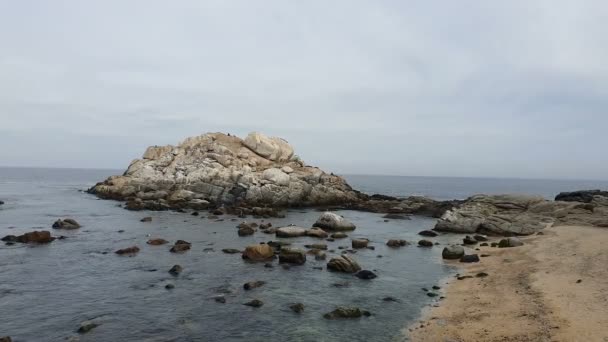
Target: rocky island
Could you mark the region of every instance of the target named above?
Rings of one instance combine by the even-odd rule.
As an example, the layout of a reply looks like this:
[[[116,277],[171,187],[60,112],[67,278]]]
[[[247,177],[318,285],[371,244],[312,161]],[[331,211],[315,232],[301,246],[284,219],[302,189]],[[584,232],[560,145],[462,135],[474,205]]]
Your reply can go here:
[[[226,211],[238,214],[260,213],[275,214],[277,209],[292,207],[331,207],[400,214],[421,214],[438,217],[459,201],[442,202],[415,196],[400,199],[381,195],[367,195],[355,190],[341,177],[308,165],[294,153],[294,149],[286,140],[254,132],[243,139],[230,134],[210,133],[188,138],[176,146],[153,146],[148,148],[141,159],[134,160],[122,176],[112,176],[87,191],[101,198],[126,201],[126,208],[132,210],[153,210],[186,209],[200,210],[221,208]]]

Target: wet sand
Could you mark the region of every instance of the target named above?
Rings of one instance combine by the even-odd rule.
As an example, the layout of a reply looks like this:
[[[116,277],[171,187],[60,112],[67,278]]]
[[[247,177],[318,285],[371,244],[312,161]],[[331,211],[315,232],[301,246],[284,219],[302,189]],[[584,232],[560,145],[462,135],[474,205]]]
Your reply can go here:
[[[580,227],[564,227],[547,228],[543,235],[524,238],[525,246],[501,249],[483,246],[477,253],[489,255],[476,264],[462,264],[460,275],[470,275],[474,278],[459,280],[453,278],[445,288],[445,299],[441,301],[439,306],[431,308],[422,320],[407,330],[411,341],[453,342],[462,341],[599,341],[608,342],[608,228]],[[488,273],[486,277],[474,277],[481,272]]]

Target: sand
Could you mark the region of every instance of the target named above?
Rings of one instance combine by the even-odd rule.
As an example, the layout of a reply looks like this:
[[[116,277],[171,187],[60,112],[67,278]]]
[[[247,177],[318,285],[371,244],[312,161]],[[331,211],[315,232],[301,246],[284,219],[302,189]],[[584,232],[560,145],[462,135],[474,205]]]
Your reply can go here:
[[[526,245],[520,247],[499,249],[490,247],[481,247],[477,254],[490,254],[476,264],[461,264],[461,275],[474,275],[485,271],[488,277],[458,280],[453,278],[444,289],[446,298],[426,313],[422,321],[409,328],[407,332],[411,341],[453,342],[463,341],[561,341],[608,342],[608,228],[563,226],[545,229],[544,235],[522,238]]]

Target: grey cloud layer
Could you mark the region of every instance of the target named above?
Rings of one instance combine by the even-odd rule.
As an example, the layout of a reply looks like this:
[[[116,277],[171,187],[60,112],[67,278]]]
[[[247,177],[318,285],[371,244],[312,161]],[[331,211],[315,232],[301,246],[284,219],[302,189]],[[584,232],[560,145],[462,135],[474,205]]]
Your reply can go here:
[[[608,17],[608,5],[602,1],[348,1],[75,1],[0,1],[0,145],[12,147],[1,154],[1,165],[20,165],[123,168],[148,145],[175,143],[185,137],[209,131],[231,132],[242,136],[253,129],[287,138],[305,160],[336,172],[417,175],[538,177],[608,179],[608,162],[604,134],[608,125],[608,28],[602,19]]]

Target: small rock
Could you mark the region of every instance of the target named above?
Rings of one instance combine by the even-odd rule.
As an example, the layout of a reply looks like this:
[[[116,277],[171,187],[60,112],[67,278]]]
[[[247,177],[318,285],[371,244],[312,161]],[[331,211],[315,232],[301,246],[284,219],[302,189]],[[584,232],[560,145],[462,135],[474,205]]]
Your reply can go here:
[[[243,287],[246,290],[250,290],[259,287],[260,287],[267,283],[264,281],[251,281],[244,284]]]
[[[323,230],[324,229],[317,228],[313,228],[306,231],[306,235],[311,237],[322,238],[326,238],[328,237],[328,233]]]
[[[346,233],[342,232],[338,232],[331,234],[330,237],[336,239],[346,238],[349,236]]]
[[[165,289],[174,289],[175,287],[175,285],[173,284],[167,284],[166,286],[165,284]]]
[[[351,257],[344,255],[340,255],[342,256],[335,257],[330,260],[327,265],[327,269],[332,271],[348,273],[355,273],[361,270],[361,268],[357,262]]]
[[[155,239],[151,239],[147,241],[147,244],[152,245],[162,245],[168,243],[168,241],[161,238],[157,238]]]
[[[245,226],[247,227],[242,227],[238,229],[238,236],[249,236],[254,234],[255,233],[255,229],[249,226]]]
[[[150,222],[152,221],[152,217],[145,217],[141,219],[140,222]]]
[[[115,253],[119,255],[134,254],[138,253],[141,250],[136,246],[132,246],[127,248],[117,250]]]
[[[80,324],[80,326],[78,330],[78,332],[83,334],[86,333],[99,326],[99,324],[89,321],[85,321]]]
[[[466,236],[463,240],[463,243],[466,245],[473,245],[478,243],[479,242],[470,236]]]
[[[403,220],[411,220],[411,217],[399,214],[394,213],[390,213],[383,216],[384,219]]]
[[[398,302],[399,300],[393,297],[387,296],[389,297],[384,297],[382,300],[385,302]]]
[[[398,239],[391,239],[385,244],[389,247],[393,248],[397,248],[405,246],[408,244],[406,240]]]
[[[488,241],[488,238],[487,237],[482,235],[477,234],[472,237],[477,241],[481,242]]]
[[[295,303],[291,305],[290,304],[290,309],[296,313],[300,313],[304,311],[304,305],[301,303]]]
[[[356,239],[352,240],[352,248],[356,248],[358,249],[367,247],[369,241],[366,239]]]
[[[223,303],[222,304],[226,303],[226,298],[223,296],[216,296],[218,297],[214,297],[214,300],[219,303]]]
[[[237,249],[227,248],[226,249],[222,249],[222,253],[223,252],[227,254],[234,254],[241,253],[241,251]]]
[[[183,240],[178,240],[170,250],[170,252],[175,253],[186,252],[184,251],[190,250],[191,246],[191,243],[188,242]]]
[[[456,259],[460,259],[465,253],[464,248],[460,246],[454,245],[446,247],[442,250],[442,255],[443,259],[452,260]]]
[[[377,275],[371,271],[367,270],[362,270],[358,272],[354,275],[360,279],[369,280],[376,278],[377,278]]]
[[[464,255],[460,258],[460,262],[467,263],[475,263],[480,261],[479,256],[476,254],[472,254],[470,255]]]
[[[578,279],[576,282],[577,284],[582,282],[582,279]]]
[[[511,237],[504,239],[500,240],[499,244],[498,245],[499,248],[505,248],[514,247],[523,246],[523,242],[517,238],[513,237]]]
[[[242,254],[242,258],[253,261],[264,261],[270,259],[274,257],[274,251],[270,245],[266,244],[259,244],[247,246],[245,250]]]
[[[433,247],[434,243],[428,240],[420,240],[418,243],[419,246],[424,247]]]
[[[481,278],[489,276],[487,275],[489,274],[484,272],[481,272],[477,273],[475,277]]]
[[[431,288],[435,290],[440,290],[441,288],[442,287],[436,285]]]
[[[244,305],[256,308],[262,307],[264,303],[261,300],[255,299],[243,304]]]
[[[361,310],[360,308],[352,307],[339,307],[333,311],[329,313],[324,314],[323,317],[327,319],[332,319],[359,318],[363,316],[369,316],[371,315],[369,311]]]
[[[478,246],[482,247],[486,247],[490,245],[487,243],[482,243]]]
[[[178,265],[174,265],[168,272],[173,275],[176,276],[180,274],[183,270],[182,266]]]
[[[433,297],[437,297],[438,295],[436,293],[432,292],[427,292],[427,294],[426,292],[427,296],[433,298]]]
[[[291,248],[281,248],[279,256],[279,263],[287,263],[301,265],[306,262],[306,254],[303,250]]]
[[[69,218],[67,218],[62,220],[60,219],[54,222],[54,223],[51,228],[58,229],[67,229],[65,230],[77,229],[81,227],[81,225],[73,219]]]
[[[264,266],[266,268],[273,268],[274,266],[270,263],[265,263]]]
[[[424,230],[418,233],[418,234],[422,236],[430,237],[434,237],[438,236],[438,233],[434,231],[430,230]]]

